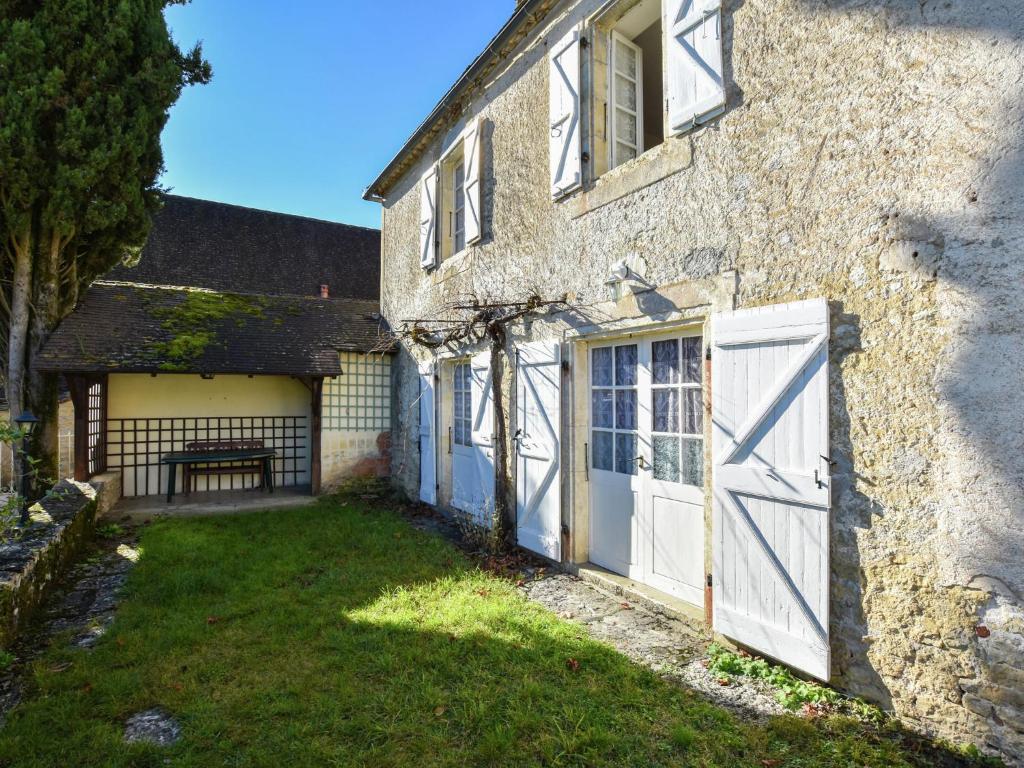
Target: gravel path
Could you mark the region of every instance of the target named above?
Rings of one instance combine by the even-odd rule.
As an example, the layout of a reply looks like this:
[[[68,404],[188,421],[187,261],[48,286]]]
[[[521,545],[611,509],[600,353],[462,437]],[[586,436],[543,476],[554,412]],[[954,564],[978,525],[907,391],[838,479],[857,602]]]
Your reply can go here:
[[[635,662],[645,665],[665,678],[699,691],[715,703],[747,717],[760,719],[787,711],[775,700],[772,690],[757,681],[732,681],[725,686],[703,666],[709,637],[705,631],[682,620],[665,616],[611,594],[588,582],[562,572],[538,573],[520,588],[529,599],[544,606],[562,618],[585,625],[591,636],[612,646]]]

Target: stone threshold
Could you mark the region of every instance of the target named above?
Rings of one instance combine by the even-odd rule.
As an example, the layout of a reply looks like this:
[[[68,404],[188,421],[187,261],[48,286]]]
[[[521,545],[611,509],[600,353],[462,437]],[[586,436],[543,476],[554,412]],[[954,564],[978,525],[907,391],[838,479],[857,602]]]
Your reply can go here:
[[[683,622],[698,633],[707,635],[710,640],[712,632],[705,622],[703,609],[659,590],[608,570],[593,563],[588,562],[583,564],[563,563],[559,566],[569,573],[598,588],[617,596],[625,598],[630,602],[643,607],[649,611]]]

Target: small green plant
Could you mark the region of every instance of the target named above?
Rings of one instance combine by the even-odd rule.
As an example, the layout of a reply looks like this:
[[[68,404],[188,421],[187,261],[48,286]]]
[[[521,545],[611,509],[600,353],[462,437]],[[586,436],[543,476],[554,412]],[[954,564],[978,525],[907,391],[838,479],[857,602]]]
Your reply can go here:
[[[847,699],[834,689],[812,682],[799,679],[784,667],[771,664],[762,658],[732,652],[714,642],[708,649],[708,670],[718,678],[746,677],[765,681],[775,689],[776,700],[787,709],[796,710],[805,705],[833,708],[843,703],[860,719],[878,723],[885,718],[879,709],[859,699]]]
[[[0,649],[0,671],[6,670],[16,661],[16,657],[11,653],[9,651]]]
[[[103,539],[114,539],[119,538],[124,535],[125,531],[124,527],[117,523],[106,523],[96,528],[96,535]]]

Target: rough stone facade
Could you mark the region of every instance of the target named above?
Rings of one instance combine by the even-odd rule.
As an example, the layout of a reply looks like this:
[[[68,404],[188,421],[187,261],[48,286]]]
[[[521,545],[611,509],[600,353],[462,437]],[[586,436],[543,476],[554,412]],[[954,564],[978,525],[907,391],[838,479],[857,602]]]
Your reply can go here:
[[[833,459],[831,634],[834,684],[879,703],[926,732],[1001,753],[1012,762],[1024,760],[1024,427],[1021,414],[1024,374],[1024,195],[1024,15],[1012,0],[876,0],[726,0],[723,13],[727,109],[721,117],[610,172],[563,201],[552,203],[548,173],[548,46],[603,5],[597,0],[572,0],[557,4],[501,64],[473,88],[438,137],[384,193],[382,310],[389,321],[426,316],[452,296],[519,298],[533,289],[546,296],[568,294],[588,318],[628,327],[665,319],[704,318],[711,310],[825,297],[831,303],[831,440]],[[419,192],[415,183],[470,117],[484,117],[484,242],[429,273],[419,267]],[[395,480],[415,495],[418,484],[416,348],[397,355],[393,464]],[[629,258],[657,289],[612,304],[602,285],[612,261]],[[516,339],[556,337],[580,320],[568,316],[519,329]]]

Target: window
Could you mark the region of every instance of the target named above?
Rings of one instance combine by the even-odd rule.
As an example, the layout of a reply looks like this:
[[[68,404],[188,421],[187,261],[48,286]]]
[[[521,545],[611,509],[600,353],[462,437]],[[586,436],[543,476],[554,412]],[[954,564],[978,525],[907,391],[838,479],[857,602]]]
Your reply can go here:
[[[453,173],[453,208],[451,231],[452,229],[452,252],[459,252],[465,248],[465,207],[464,190],[465,172],[463,163],[459,162],[455,167]]]
[[[594,106],[602,108],[596,113],[595,140],[607,145],[607,151],[597,153],[604,158],[599,160],[596,170],[610,169],[635,158],[664,141],[664,91],[663,82],[661,0],[642,0],[620,16],[605,21],[603,31],[595,37],[600,50],[595,50],[595,67],[604,71],[604,77],[595,77]]]
[[[549,47],[549,163],[552,200],[561,200],[584,185],[584,175],[592,179],[664,143],[667,136],[680,135],[724,112],[725,102],[721,0],[620,0],[603,11],[592,26],[575,25]],[[580,86],[588,81],[591,91],[583,94]],[[589,66],[589,79],[581,74]]]
[[[592,468],[630,475],[637,475],[638,439],[638,347],[635,343],[611,347],[600,347],[592,350],[591,372],[592,434]]]
[[[440,235],[441,257],[442,261],[462,251],[465,247],[465,177],[463,145],[461,141],[442,158],[440,166],[441,178],[440,213],[441,228]]]
[[[468,362],[457,364],[453,369],[453,440],[456,445],[471,446],[472,430],[471,370],[470,364]]]
[[[481,192],[483,121],[472,120],[458,140],[446,150],[441,159],[427,170],[420,182],[421,200],[420,231],[420,264],[425,269],[433,269],[442,261],[455,255],[482,239]]]
[[[652,421],[653,475],[654,479],[703,487],[703,416],[701,336],[651,342],[652,371]]]

